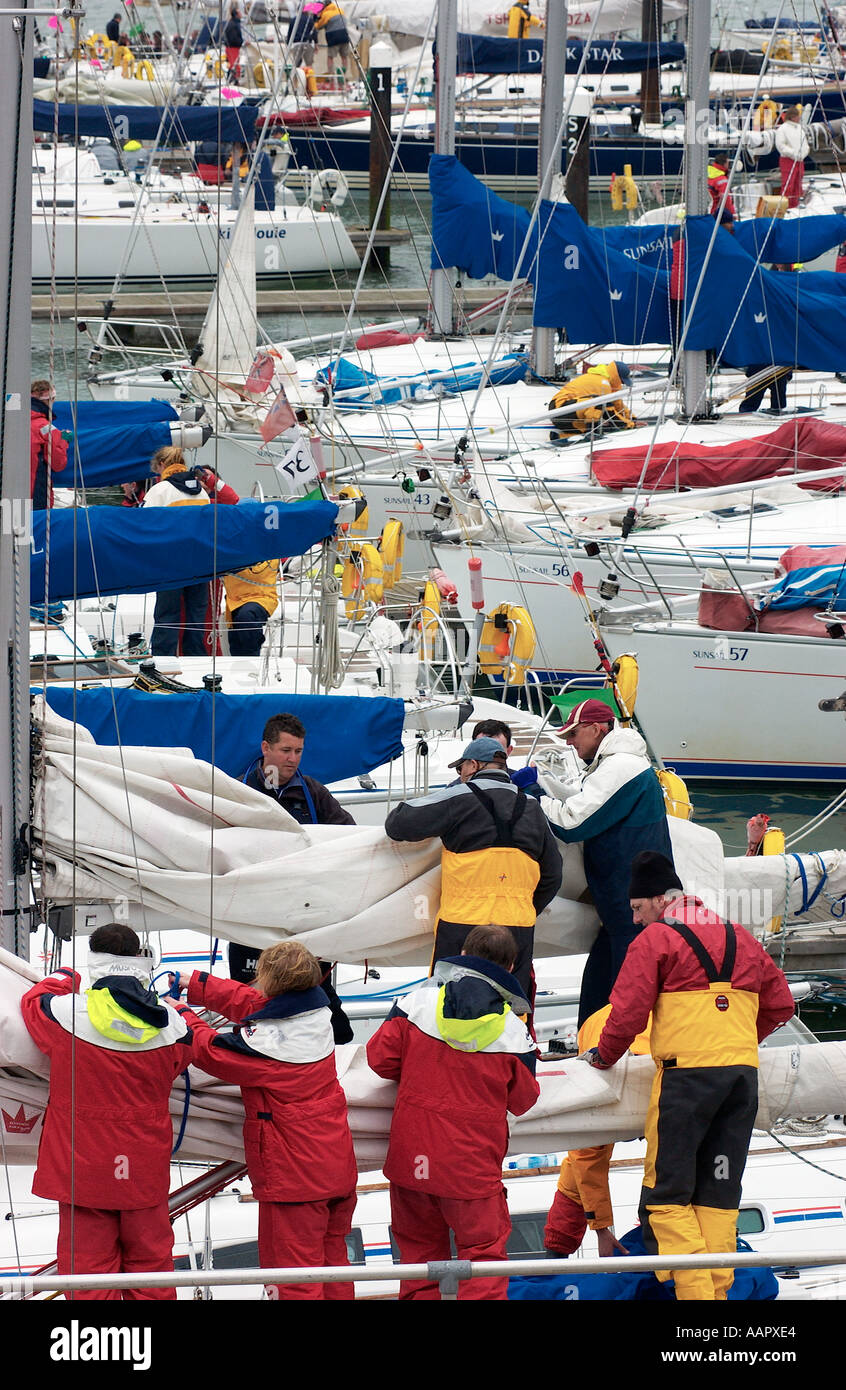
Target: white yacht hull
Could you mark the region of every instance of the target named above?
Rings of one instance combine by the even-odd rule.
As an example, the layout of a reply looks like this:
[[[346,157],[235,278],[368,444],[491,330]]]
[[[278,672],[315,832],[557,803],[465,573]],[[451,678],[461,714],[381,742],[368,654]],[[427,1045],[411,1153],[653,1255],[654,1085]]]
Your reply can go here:
[[[148,209],[138,230],[131,207],[122,213],[98,216],[81,215],[75,220],[58,216],[55,243],[55,277],[60,280],[103,280],[112,278],[123,266],[125,281],[170,279],[207,281],[216,277],[234,227],[234,217],[223,220],[218,232],[217,218],[197,214],[185,205],[180,216],[169,210]],[[255,240],[257,276],[320,274],[330,270],[357,269],[360,261],[342,221],[337,217],[304,209],[289,209],[282,213],[256,214]],[[51,280],[52,220],[41,216],[33,219],[32,246],[32,277],[34,282]]]
[[[846,647],[842,641],[745,632],[723,634],[690,624],[655,624],[624,628],[603,626],[603,636],[611,657],[634,651],[640,668],[636,715],[655,753],[683,776],[732,780],[771,780],[777,784],[846,780],[846,755],[841,714],[820,711],[818,701],[839,697],[846,683]]]

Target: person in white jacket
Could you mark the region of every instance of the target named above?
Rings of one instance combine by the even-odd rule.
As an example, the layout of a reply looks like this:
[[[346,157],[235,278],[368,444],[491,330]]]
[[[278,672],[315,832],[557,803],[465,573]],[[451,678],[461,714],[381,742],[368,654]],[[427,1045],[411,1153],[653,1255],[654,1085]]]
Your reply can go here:
[[[782,121],[775,130],[775,143],[779,156],[779,167],[781,178],[781,195],[787,197],[789,208],[797,207],[803,192],[804,160],[809,152],[810,146],[802,121],[802,108],[794,105],[784,112]]]
[[[181,589],[159,591],[156,598],[151,648],[152,655],[177,655],[181,644],[181,654],[188,656],[209,654],[205,639],[206,620],[209,601],[209,586],[207,580]],[[159,480],[147,490],[142,505],[145,509],[157,507],[209,505],[209,498],[194,470],[190,468],[181,449],[176,446],[165,446],[156,451],[150,467]]]
[[[600,930],[588,958],[582,978],[578,1025],[606,1004],[629,945],[640,929],[634,925],[628,891],[632,860],[643,850],[657,851],[673,861],[663,793],[640,734],[617,723],[609,707],[597,699],[587,699],[575,707],[560,734],[588,766],[579,783],[562,783],[539,770],[539,783],[546,794],[541,801],[555,836],[566,843],[583,842],[585,875],[601,922]]]

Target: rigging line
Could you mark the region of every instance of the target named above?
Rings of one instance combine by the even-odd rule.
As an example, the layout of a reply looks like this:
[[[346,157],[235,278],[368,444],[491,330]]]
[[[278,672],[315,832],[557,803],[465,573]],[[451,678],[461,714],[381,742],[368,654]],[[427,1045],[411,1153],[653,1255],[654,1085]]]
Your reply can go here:
[[[670,394],[685,347],[685,342],[700,295],[720,224],[719,220],[725,207],[734,174],[738,166],[739,145],[738,145],[719,206],[714,215],[714,224],[699,279],[679,337],[679,342],[672,359],[671,368],[659,408],[659,418],[653,430],[640,476],[638,480],[632,505],[636,507],[639,494],[643,487],[662,421],[665,417]],[[750,127],[754,104],[758,98],[763,72],[773,47],[785,1],[779,0],[779,10],[769,40],[762,69],[757,75],[753,94],[745,118],[741,135],[747,134]],[[693,421],[687,421],[682,432],[683,440]],[[688,258],[685,256],[685,279],[688,271]],[[689,113],[688,118],[695,121],[696,113]],[[685,160],[689,157],[685,152]]]
[[[488,380],[493,359],[514,294],[520,268],[528,251],[532,232],[539,217],[541,198],[537,196],[531,216],[507,291],[487,361],[483,368],[482,377],[469,412],[470,430],[474,429],[473,423],[482,392]],[[555,157],[560,148],[579,81],[582,76],[587,57],[601,13],[601,4],[597,9],[593,19],[589,36],[584,42],[579,66],[574,76],[574,83],[569,99],[565,102],[562,117],[553,145],[553,153],[550,157],[539,181],[540,187],[545,186],[551,178]],[[547,229],[543,227],[538,245],[538,251]]]
[[[846,1176],[825,1168],[809,1159],[789,1145],[784,1143],[772,1129],[768,1129],[766,1132],[779,1146],[786,1150],[790,1155],[827,1176],[829,1176],[841,1182],[846,1182]]]
[[[430,38],[436,12],[433,8],[421,49],[413,82],[409,86],[405,105],[396,139],[392,144],[391,155],[368,239],[365,255],[363,256],[352,298],[351,306],[346,316],[335,360],[339,359],[344,351],[347,339],[350,335],[352,319],[362,286],[369,258],[373,247],[378,226],[390,186],[391,176],[395,165],[406,120],[409,112],[414,90],[418,80],[426,45]]]
[[[136,198],[128,238],[113,283],[109,298],[113,300],[117,295],[124,277],[125,271],[141,230],[145,233],[150,252],[159,272],[159,276],[177,329],[179,325],[167,283],[159,265],[149,228],[145,225],[143,219],[150,206],[154,167],[152,155],[158,147],[170,110],[171,100],[169,96],[163,100],[161,115],[151,154],[146,165],[140,191]],[[108,95],[103,77],[99,76],[95,80],[98,86],[98,94],[104,114],[109,123],[113,142],[118,149],[122,148],[116,125],[109,108]],[[120,160],[123,173],[127,175],[126,166]],[[195,9],[200,0],[194,0]],[[175,116],[172,123],[175,131]]]

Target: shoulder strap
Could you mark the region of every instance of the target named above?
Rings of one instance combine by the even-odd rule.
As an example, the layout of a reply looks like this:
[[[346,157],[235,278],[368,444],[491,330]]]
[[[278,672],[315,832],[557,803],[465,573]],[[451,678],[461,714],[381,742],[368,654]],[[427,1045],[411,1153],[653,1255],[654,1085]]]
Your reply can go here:
[[[726,936],[726,946],[721,967],[718,970],[713,960],[701,941],[688,926],[666,916],[661,922],[677,932],[686,942],[694,952],[705,973],[709,983],[731,983],[736,954],[736,935],[731,923],[723,923]]]
[[[513,829],[525,809],[527,798],[522,789],[518,789],[515,798],[515,804],[510,818],[507,822],[497,808],[493,798],[479,787],[471,780],[465,784],[475,797],[481,802],[492,818],[496,827],[496,838],[493,844],[497,847],[513,847]]]

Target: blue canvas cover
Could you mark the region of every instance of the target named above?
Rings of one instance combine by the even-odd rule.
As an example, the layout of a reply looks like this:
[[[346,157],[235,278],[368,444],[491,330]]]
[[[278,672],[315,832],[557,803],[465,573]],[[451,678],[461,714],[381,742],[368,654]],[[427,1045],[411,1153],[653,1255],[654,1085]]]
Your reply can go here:
[[[788,611],[808,607],[827,607],[830,603],[833,610],[842,611],[846,603],[846,565],[833,564],[810,567],[802,567],[792,570],[773,586],[760,601],[760,608],[766,610]],[[824,629],[821,625],[820,636],[824,635]]]
[[[686,227],[688,285],[696,285],[707,259],[707,278],[693,308],[686,344],[692,350],[711,349],[718,351],[727,363],[740,366],[769,362],[832,372],[846,370],[846,307],[839,275],[821,272],[813,276],[763,269],[726,229],[718,229],[709,255],[714,224],[710,216],[687,218]]]
[[[595,1274],[578,1274],[578,1264],[574,1263],[573,1273],[510,1278],[508,1288],[508,1299],[515,1301],[675,1301],[674,1282],[670,1280],[662,1283],[650,1272]],[[778,1294],[778,1282],[771,1268],[738,1268],[727,1296],[729,1301],[774,1300]],[[632,1256],[647,1255],[639,1226],[621,1237],[620,1241]],[[738,1251],[750,1251],[752,1247],[741,1238],[737,1238]]]
[[[249,145],[254,138],[258,107],[245,105],[222,108],[215,106],[180,106],[169,108],[127,105],[54,103],[35,99],[33,103],[33,130],[53,134],[58,120],[58,135],[71,137],[98,136],[113,140],[121,146],[129,139],[154,141],[160,144],[186,144],[192,141],[215,140],[219,143],[239,142]]]
[[[566,67],[568,72],[615,74],[641,72],[665,63],[684,61],[686,47],[680,43],[648,44],[630,41],[595,41],[588,46],[588,53],[582,66],[584,40],[568,39],[566,47]],[[542,72],[544,41],[531,35],[521,40],[459,32],[456,71],[460,73],[501,74]]]
[[[69,446],[66,468],[52,474],[52,485],[59,487],[99,487],[146,479],[151,476],[150,462],[156,450],[171,443],[170,422],[179,418],[177,412],[169,401],[154,400],[133,402],[107,401],[54,402],[53,421],[58,430],[71,430],[75,441]]]
[[[380,697],[327,696],[259,693],[236,695],[204,691],[167,694],[128,689],[47,687],[47,702],[59,716],[82,724],[101,746],[129,745],[190,748],[198,759],[212,763],[229,776],[241,779],[261,750],[262,731],[269,717],[284,712],[296,715],[308,731],[300,770],[325,783],[363,775],[402,754],[403,700]]]
[[[332,386],[336,407],[358,410],[380,404],[391,404],[424,396],[434,390],[449,395],[476,389],[481,381],[483,370],[478,362],[459,363],[449,372],[420,372],[413,375],[382,377],[363,368],[345,358],[339,358],[319,369],[314,379],[318,386]],[[529,365],[527,354],[509,353],[492,365],[486,379],[491,385],[510,384],[524,379]]]
[[[129,509],[106,507],[53,509],[50,514],[49,600],[178,589],[223,574],[236,572],[266,559],[302,554],[334,531],[338,510],[335,504],[323,501],[244,501],[232,506],[194,506]],[[47,513],[36,510],[32,520],[33,546],[30,569],[32,602],[43,602],[45,595]]]
[[[571,205],[543,203],[524,252],[530,215],[492,194],[451,156],[433,156],[429,170],[433,204],[432,268],[456,266],[475,279],[492,273],[510,281],[515,270],[536,285],[533,321],[539,327],[565,328],[572,342],[670,343],[669,275],[674,231],[654,226],[601,229],[586,226]],[[830,272],[777,272],[766,269],[755,260],[762,245],[768,262],[792,263],[801,258],[810,259],[843,241],[846,218],[831,216],[778,222],[763,218],[737,225],[741,233],[718,229],[709,255],[715,225],[710,215],[685,220],[689,309],[697,282],[707,259],[706,280],[695,302],[685,345],[692,349],[716,349],[731,366],[771,362],[834,371],[846,369],[846,277]]]

